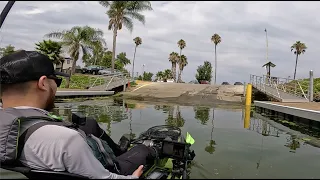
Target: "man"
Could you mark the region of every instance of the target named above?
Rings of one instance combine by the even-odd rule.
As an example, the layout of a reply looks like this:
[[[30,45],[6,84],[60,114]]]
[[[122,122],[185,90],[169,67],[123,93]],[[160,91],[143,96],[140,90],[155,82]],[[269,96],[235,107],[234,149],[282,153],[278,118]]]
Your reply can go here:
[[[22,164],[33,169],[60,171],[66,171],[93,179],[135,179],[141,177],[143,165],[147,163],[147,160],[154,158],[156,153],[153,149],[146,146],[139,146],[140,149],[132,150],[136,153],[130,153],[131,150],[125,153],[119,151],[119,147],[99,127],[96,121],[88,119],[86,126],[81,127],[82,130],[104,139],[110,146],[118,157],[121,175],[113,173],[104,168],[100,162],[95,156],[82,135],[77,131],[66,127],[54,125],[45,125],[33,132],[24,145],[21,155],[19,159]],[[0,59],[1,92],[3,109],[12,108],[19,110],[19,113],[24,116],[49,116],[49,111],[54,108],[54,104],[55,94],[62,81],[57,75],[68,77],[67,74],[55,71],[52,63],[48,57],[35,51],[26,51],[22,50],[6,56]],[[33,121],[22,123],[22,130],[25,130],[38,122]]]

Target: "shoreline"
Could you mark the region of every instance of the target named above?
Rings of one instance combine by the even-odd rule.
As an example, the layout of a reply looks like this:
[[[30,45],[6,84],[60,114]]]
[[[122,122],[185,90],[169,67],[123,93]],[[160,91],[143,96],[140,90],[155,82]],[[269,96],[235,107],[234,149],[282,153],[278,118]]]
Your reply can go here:
[[[148,83],[130,90],[130,91],[120,93],[120,95],[114,95],[120,97],[127,99],[137,100],[142,101],[152,101],[168,103],[172,103],[184,105],[202,105],[206,106],[227,105],[243,105],[244,99],[244,85],[220,85],[198,84],[193,84],[171,83]]]
[[[188,96],[184,95],[176,97],[158,97],[150,95],[134,95],[126,93],[121,93],[121,95],[113,98],[120,98],[130,100],[145,102],[153,102],[164,103],[175,104],[185,106],[208,106],[212,107],[223,106],[242,106],[244,98],[242,97],[233,99],[233,101],[229,101],[221,99],[218,99],[217,96],[206,96],[208,97],[200,96],[202,97],[196,96]]]

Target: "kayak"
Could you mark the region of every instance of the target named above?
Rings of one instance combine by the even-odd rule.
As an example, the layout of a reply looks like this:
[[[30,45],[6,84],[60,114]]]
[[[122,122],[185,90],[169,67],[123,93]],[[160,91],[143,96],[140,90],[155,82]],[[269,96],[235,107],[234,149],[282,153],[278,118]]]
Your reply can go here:
[[[150,128],[146,131],[140,134],[138,138],[134,139],[130,139],[128,150],[138,144],[143,144],[152,147],[156,147],[161,151],[159,157],[155,160],[153,164],[147,165],[144,166],[144,172],[140,178],[141,179],[189,179],[190,167],[195,155],[194,151],[190,149],[191,146],[194,142],[194,140],[188,132],[186,136],[182,136],[180,128],[166,125],[161,125],[159,126],[155,126]],[[89,179],[86,177],[66,172],[47,171],[43,171],[29,168],[24,166],[0,166],[4,169],[21,173],[30,179],[38,178],[41,179],[49,178],[50,179],[64,179],[68,178],[77,179]],[[120,145],[121,138],[119,142]]]
[[[156,126],[149,128],[146,132],[141,133],[137,140],[133,140],[132,143],[134,145],[142,142],[148,146],[158,146],[158,149],[161,149],[160,158],[156,159],[153,165],[142,175],[141,179],[189,179],[189,169],[194,158],[196,154],[189,147],[195,142],[191,135],[187,133],[186,137],[181,134],[181,129],[177,127],[165,125],[160,126]],[[148,143],[154,143],[150,145]]]

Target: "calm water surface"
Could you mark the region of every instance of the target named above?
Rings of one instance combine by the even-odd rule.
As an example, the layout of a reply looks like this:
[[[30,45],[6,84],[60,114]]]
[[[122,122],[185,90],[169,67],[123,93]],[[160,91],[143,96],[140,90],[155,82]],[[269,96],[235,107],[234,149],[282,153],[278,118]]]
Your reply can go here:
[[[160,105],[133,103],[126,103],[121,101],[105,100],[92,101],[69,103],[59,103],[53,112],[70,119],[72,111],[81,111],[98,119],[102,128],[117,142],[123,134],[132,132],[137,135],[150,127],[157,125],[169,124],[179,126],[184,133],[188,132],[194,137],[195,141],[193,148],[196,152],[195,163],[191,171],[190,178],[207,178],[211,179],[224,178],[320,178],[319,170],[320,166],[319,158],[320,154],[319,148],[313,147],[304,143],[268,124],[267,122],[251,117],[249,121],[244,120],[244,111],[241,109],[219,109],[203,107],[197,107],[170,105]],[[4,171],[2,169],[1,178],[22,178],[21,174]]]

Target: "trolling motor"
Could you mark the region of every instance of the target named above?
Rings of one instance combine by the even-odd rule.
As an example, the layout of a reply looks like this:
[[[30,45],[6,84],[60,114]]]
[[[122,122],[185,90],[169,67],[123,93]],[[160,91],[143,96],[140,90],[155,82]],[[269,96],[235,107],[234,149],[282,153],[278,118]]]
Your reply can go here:
[[[83,126],[87,123],[86,122],[87,117],[83,114],[78,112],[76,113],[72,113],[72,120],[71,120],[73,124],[78,126],[81,125],[79,126]]]
[[[173,165],[171,173],[171,179],[175,179],[175,177],[176,177],[180,178],[182,175],[182,179],[187,179],[188,173],[187,174],[188,166],[193,159],[194,159],[195,155],[194,151],[190,151],[190,144],[168,140],[162,140],[162,143],[160,143],[160,149],[159,147],[160,153],[159,151],[160,158],[173,158],[172,163]],[[155,168],[152,172],[145,177],[145,179],[167,179],[169,172],[161,168]],[[157,143],[151,143],[149,142],[151,146],[158,146]],[[146,142],[142,143],[146,145]]]
[[[181,135],[181,129],[177,127],[168,125],[158,125],[150,128],[146,131],[140,134],[140,136],[132,141],[132,144],[143,144],[147,146],[155,148],[158,152],[158,157],[155,163],[150,170],[146,171],[148,174],[142,176],[143,179],[166,179],[170,174],[172,180],[176,177],[186,179],[188,178],[188,167],[195,156],[194,151],[191,151],[190,148],[191,144],[185,142],[185,138],[180,139]],[[162,160],[167,159],[172,159],[172,168],[168,167],[168,168],[165,167]]]
[[[187,179],[187,171],[189,163],[194,159],[195,155],[194,151],[190,151],[190,147],[191,145],[187,143],[177,142],[172,141],[164,140],[162,144],[162,155],[166,157],[172,158],[175,160],[172,160],[173,165],[172,174],[172,178],[173,180],[176,176],[179,177],[182,175],[182,179]]]

